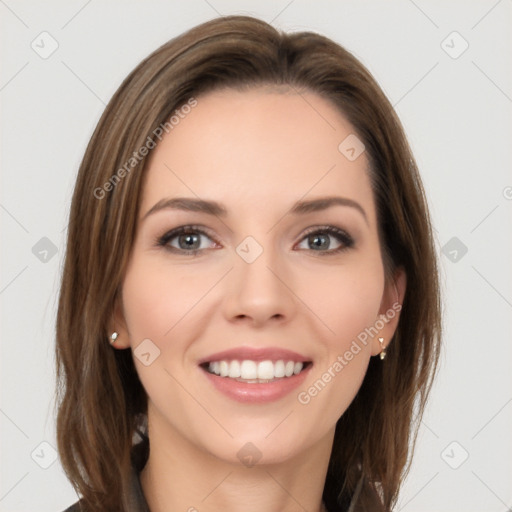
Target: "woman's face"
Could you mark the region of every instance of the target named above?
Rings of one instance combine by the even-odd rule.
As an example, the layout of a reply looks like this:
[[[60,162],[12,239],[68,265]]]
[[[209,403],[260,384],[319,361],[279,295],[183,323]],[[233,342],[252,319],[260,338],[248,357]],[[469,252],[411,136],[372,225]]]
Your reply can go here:
[[[386,287],[377,231],[376,211],[367,169],[368,160],[351,126],[328,101],[312,93],[296,94],[258,88],[249,92],[219,91],[197,98],[197,102],[152,151],[143,191],[136,238],[122,288],[122,304],[117,313],[118,348],[131,346],[138,375],[147,393],[151,433],[200,449],[226,461],[239,462],[251,455],[262,463],[284,461],[322,441],[331,445],[335,424],[354,398],[362,382],[371,356],[380,353],[379,335],[387,346],[398,321],[398,312],[386,323],[381,320],[397,299],[396,287]],[[398,279],[398,296],[403,296],[404,276]],[[184,234],[173,230],[189,226]],[[318,201],[337,197],[337,202]]]

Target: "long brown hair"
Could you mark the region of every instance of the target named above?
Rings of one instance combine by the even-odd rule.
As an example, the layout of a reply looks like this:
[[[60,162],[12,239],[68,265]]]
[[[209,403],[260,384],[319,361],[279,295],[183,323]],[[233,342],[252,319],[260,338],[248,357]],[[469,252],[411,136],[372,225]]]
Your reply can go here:
[[[348,409],[337,422],[325,491],[343,503],[350,499],[361,476],[367,484],[361,498],[373,491],[378,498],[380,510],[389,511],[396,501],[402,479],[410,468],[410,458],[439,359],[441,332],[440,290],[435,248],[426,200],[417,167],[396,113],[370,73],[353,55],[330,39],[312,32],[284,33],[253,17],[229,16],[203,23],[158,48],[129,74],[109,102],[91,138],[80,167],[72,200],[56,327],[57,393],[57,442],[63,468],[88,510],[127,510],[123,498],[128,488],[133,437],[147,409],[147,400],[129,350],[113,350],[109,344],[107,330],[121,288],[125,267],[133,244],[147,156],[139,153],[141,147],[157,143],[157,132],[180,107],[210,91],[226,87],[244,91],[258,85],[284,85],[300,91],[311,91],[329,100],[348,119],[365,146],[376,205],[386,278],[390,280],[394,269],[402,266],[407,276],[407,286],[398,326],[384,363],[372,357],[362,386]]]

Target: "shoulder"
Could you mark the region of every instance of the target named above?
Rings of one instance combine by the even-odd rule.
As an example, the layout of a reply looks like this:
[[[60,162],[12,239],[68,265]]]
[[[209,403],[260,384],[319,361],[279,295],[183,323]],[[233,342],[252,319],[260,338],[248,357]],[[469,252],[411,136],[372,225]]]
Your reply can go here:
[[[64,510],[63,512],[83,512],[84,510],[81,506],[81,500],[73,504],[69,507]]]
[[[328,512],[384,512],[384,508],[378,493],[371,481],[370,482],[363,473],[361,475],[351,496],[346,495],[339,493],[340,478],[335,478],[332,474],[328,473],[324,489],[323,498]]]
[[[131,458],[131,467],[130,482],[125,495],[130,511],[145,512],[150,512],[140,483],[139,475],[148,458],[149,452],[149,439],[145,436],[142,441],[136,444],[132,447]],[[86,512],[91,509],[86,508],[83,498],[61,512]]]

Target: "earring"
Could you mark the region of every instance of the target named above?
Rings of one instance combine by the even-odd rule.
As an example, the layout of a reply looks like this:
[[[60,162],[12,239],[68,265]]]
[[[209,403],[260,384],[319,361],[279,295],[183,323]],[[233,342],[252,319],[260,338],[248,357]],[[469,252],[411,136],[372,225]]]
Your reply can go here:
[[[113,332],[110,338],[110,344],[113,345],[116,341],[117,337],[118,339],[118,334],[117,332]]]
[[[382,350],[380,353],[380,359],[383,360],[386,356],[386,347],[384,347],[383,343],[384,339],[381,337],[379,337],[378,340],[381,345],[382,349]]]

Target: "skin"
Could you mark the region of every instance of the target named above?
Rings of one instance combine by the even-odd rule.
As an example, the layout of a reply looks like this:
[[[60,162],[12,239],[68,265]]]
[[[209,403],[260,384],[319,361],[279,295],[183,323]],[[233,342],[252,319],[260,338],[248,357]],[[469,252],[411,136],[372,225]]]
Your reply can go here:
[[[321,497],[336,424],[360,388],[371,356],[379,354],[382,348],[375,335],[354,357],[308,404],[300,404],[296,396],[318,380],[366,327],[372,326],[397,300],[402,303],[406,285],[405,274],[397,271],[394,284],[386,284],[377,231],[377,220],[365,153],[351,162],[338,149],[338,145],[355,130],[327,100],[312,93],[301,93],[259,87],[247,92],[217,91],[198,98],[198,105],[152,150],[145,180],[136,237],[122,287],[122,301],[117,306],[112,329],[119,333],[116,349],[135,348],[148,337],[161,353],[148,367],[134,356],[135,366],[148,396],[148,415],[151,455],[140,476],[143,490],[152,512],[171,510],[228,511],[263,511],[322,510]],[[274,403],[244,404],[229,399],[214,388],[198,366],[198,360],[214,352],[241,346],[287,348],[308,356],[314,364],[303,386]],[[180,196],[213,200],[223,203],[229,214],[224,218],[203,213],[164,209],[142,218],[160,199]],[[167,242],[182,253],[168,251],[155,241],[174,227],[199,223],[209,234],[201,236],[201,252],[191,256],[178,236]],[[284,215],[296,201],[336,195],[354,200],[365,210],[366,218],[354,207],[338,206],[300,216]],[[317,249],[304,232],[309,227],[333,225],[349,233],[355,245],[337,253],[324,254],[344,244],[328,234],[329,248]],[[239,256],[235,248],[248,236],[252,236],[264,250],[250,265]],[[236,454],[250,441],[262,454],[254,467],[243,466]],[[378,332],[388,345],[400,318],[398,313]]]

